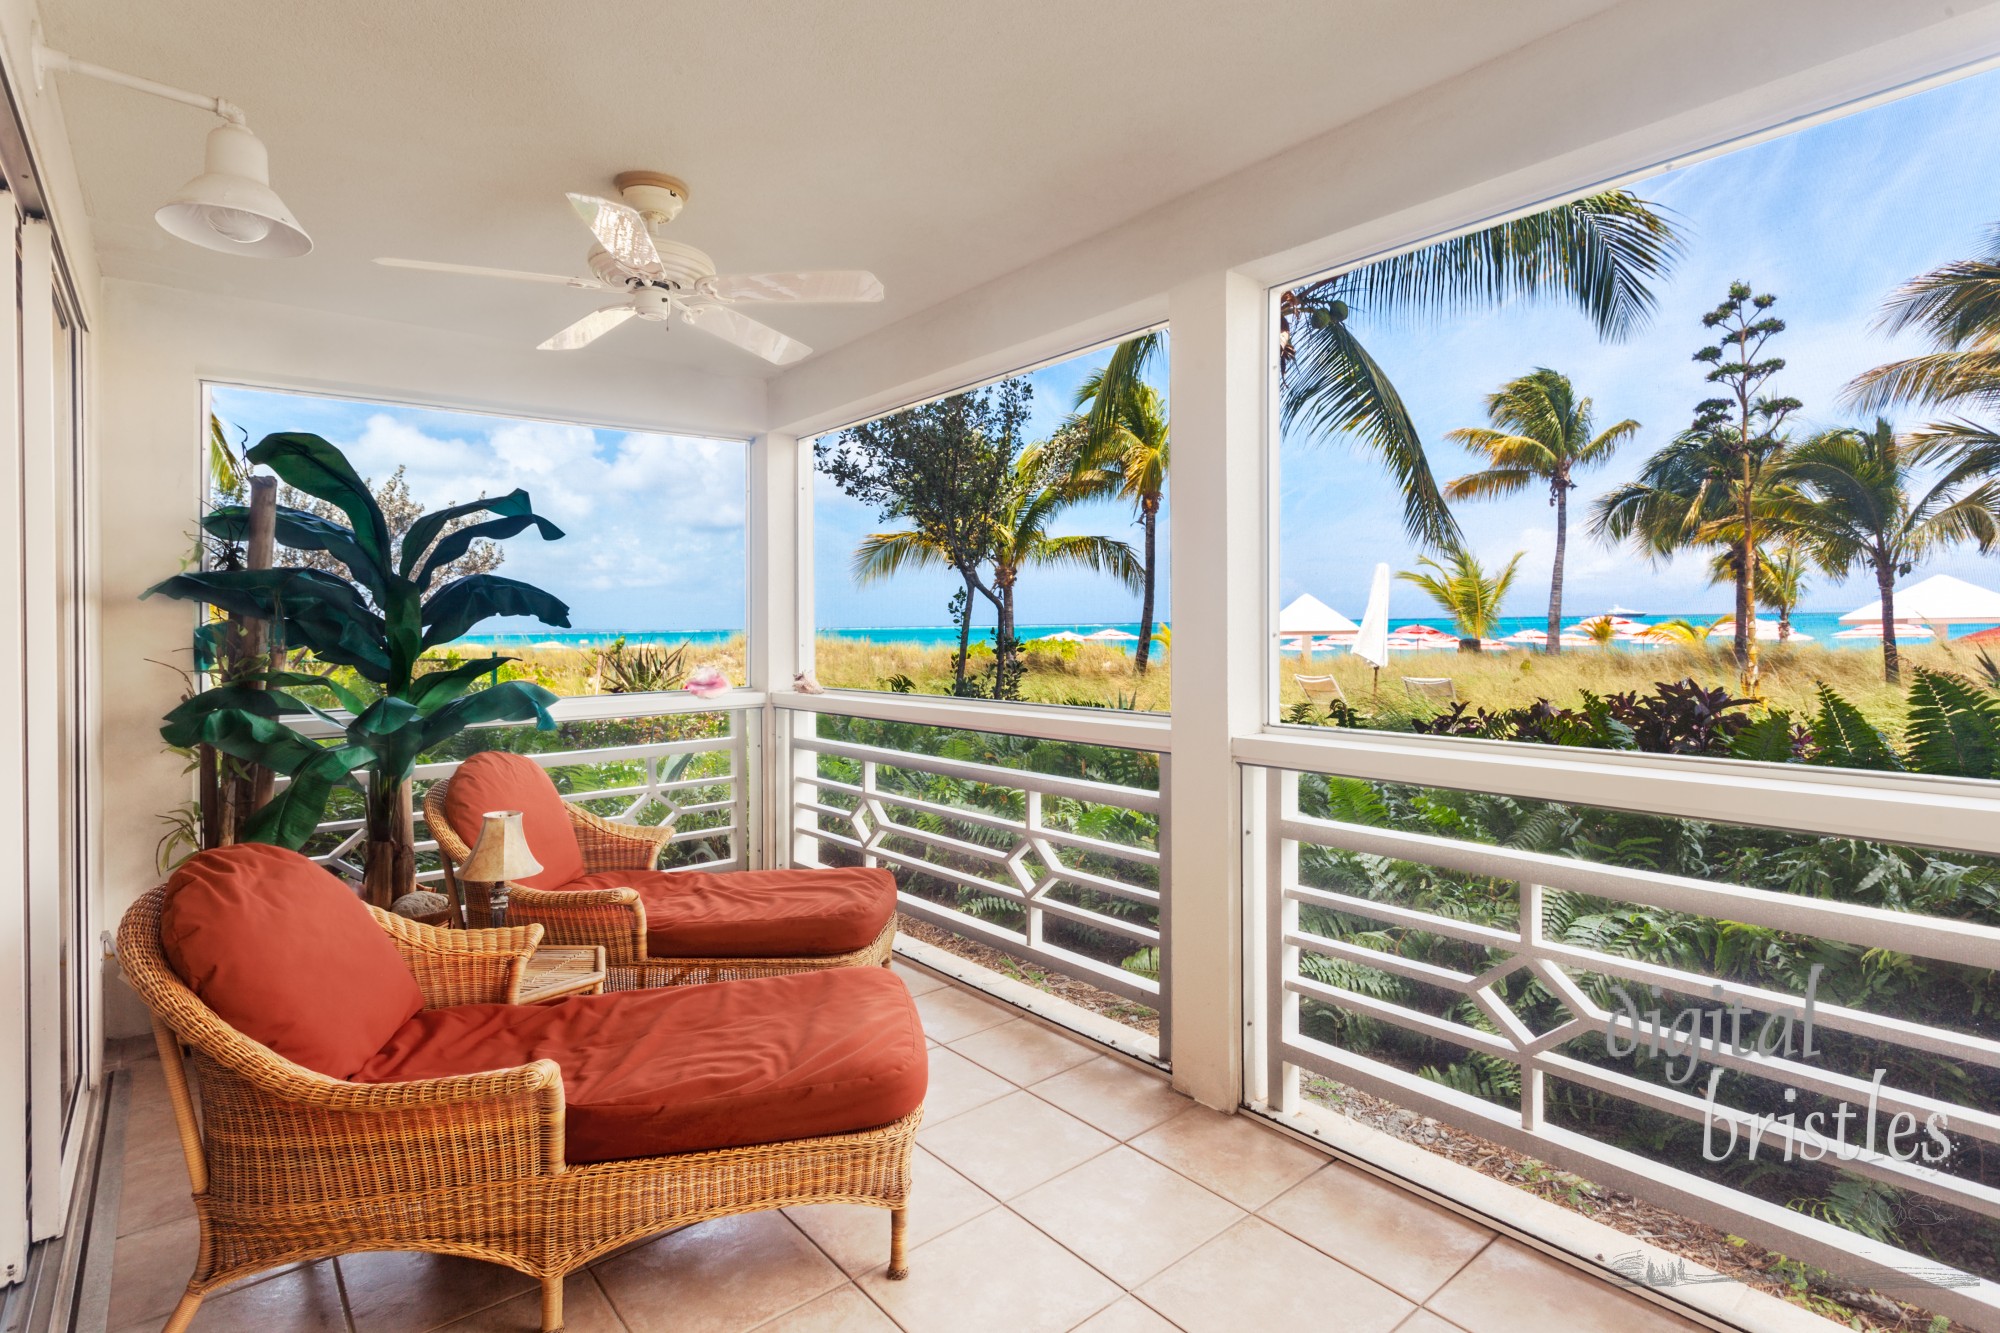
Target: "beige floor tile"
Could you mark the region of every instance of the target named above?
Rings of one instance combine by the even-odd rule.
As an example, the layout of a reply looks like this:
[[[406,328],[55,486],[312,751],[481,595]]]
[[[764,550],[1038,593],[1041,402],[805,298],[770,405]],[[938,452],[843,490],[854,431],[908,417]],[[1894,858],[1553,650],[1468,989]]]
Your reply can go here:
[[[785,1209],[786,1215],[850,1277],[886,1263],[891,1217],[886,1210],[860,1205],[815,1205]],[[909,1211],[909,1245],[918,1245],[998,1205],[995,1200],[921,1147],[913,1155],[913,1175]]]
[[[1114,1145],[1114,1140],[1026,1092],[1016,1092],[920,1132],[919,1142],[970,1181],[1002,1201],[1009,1199],[1090,1159]]]
[[[192,1333],[268,1333],[279,1328],[294,1333],[344,1333],[349,1328],[331,1262],[292,1269],[273,1278],[219,1292],[205,1300],[192,1326]],[[158,1333],[163,1316],[155,1315],[115,1329],[119,1333]]]
[[[1114,1305],[1108,1305],[1075,1327],[1077,1333],[1176,1333],[1176,1329],[1145,1303],[1133,1295],[1129,1295]]]
[[[912,996],[922,995],[947,984],[929,973],[913,967],[899,960],[892,964],[892,971],[903,981]]]
[[[1420,1309],[1413,1312],[1407,1320],[1396,1328],[1395,1333],[1462,1333],[1462,1330],[1428,1310]]]
[[[1031,1091],[1117,1139],[1129,1139],[1193,1107],[1193,1100],[1172,1090],[1165,1076],[1136,1069],[1113,1057],[1101,1056],[1032,1085]]]
[[[952,1042],[951,1049],[1016,1084],[1025,1087],[1097,1057],[1097,1052],[1079,1042],[1024,1019],[1015,1019]]]
[[[624,1333],[625,1327],[613,1311],[609,1301],[590,1272],[572,1273],[566,1280],[564,1295],[564,1333]],[[541,1307],[539,1290],[513,1298],[444,1326],[438,1333],[539,1333]]]
[[[861,1279],[862,1288],[908,1333],[966,1333],[973,1330],[1006,1330],[1010,1333],[1056,1333],[1067,1330],[1120,1297],[1120,1288],[1008,1210],[997,1208],[910,1252],[911,1274],[905,1281],[890,1281],[880,1268]]]
[[[1010,1204],[1020,1215],[1123,1286],[1132,1289],[1203,1244],[1245,1216],[1241,1209],[1136,1151],[1121,1145],[1021,1195]]]
[[[1540,1333],[1558,1327],[1569,1333],[1685,1333],[1699,1326],[1572,1266],[1505,1238],[1495,1240],[1426,1303],[1431,1310],[1472,1333]]]
[[[1246,1329],[1339,1328],[1345,1333],[1387,1333],[1414,1309],[1409,1302],[1258,1218],[1247,1218],[1142,1286],[1136,1294],[1148,1305],[1188,1333],[1235,1333]]]
[[[148,1229],[161,1224],[195,1216],[185,1158],[176,1141],[144,1153],[128,1152],[121,1171],[117,1230],[120,1235]]]
[[[738,1333],[798,1307],[845,1282],[842,1273],[781,1212],[767,1211],[714,1220],[681,1230],[601,1264],[595,1271],[618,1315],[634,1333]]]
[[[856,1286],[848,1285],[833,1290],[794,1310],[758,1327],[757,1333],[896,1333],[897,1325]]]
[[[1368,1173],[1338,1162],[1325,1167],[1260,1210],[1261,1216],[1317,1248],[1413,1300],[1423,1302],[1477,1254],[1494,1236],[1488,1229]]]
[[[931,1126],[1015,1091],[1013,1084],[946,1047],[934,1046],[928,1049],[929,1082],[925,1100],[924,1125]]]
[[[1257,1209],[1325,1164],[1326,1157],[1269,1131],[1243,1115],[1225,1115],[1205,1107],[1197,1106],[1132,1140],[1132,1146],[1246,1209]]]
[[[199,1240],[196,1222],[190,1218],[118,1237],[115,1242],[111,1288],[107,1309],[107,1326],[114,1328],[165,1315],[172,1310],[185,1289],[198,1255]]]
[[[1074,1333],[1175,1333],[1175,1326],[1145,1305],[1135,1297],[1128,1295],[1077,1327]]]
[[[478,1312],[539,1286],[532,1279],[502,1266],[459,1257],[412,1252],[387,1252],[344,1255],[337,1260],[357,1333],[418,1333]]]
[[[1015,1011],[961,989],[947,985],[915,997],[925,1032],[939,1042],[947,1043],[1016,1018]]]

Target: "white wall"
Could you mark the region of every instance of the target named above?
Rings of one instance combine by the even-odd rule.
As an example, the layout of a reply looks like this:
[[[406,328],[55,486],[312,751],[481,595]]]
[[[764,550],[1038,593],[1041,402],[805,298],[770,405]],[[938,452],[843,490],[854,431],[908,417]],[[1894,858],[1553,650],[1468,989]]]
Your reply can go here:
[[[1197,276],[1235,269],[1270,284],[1459,228],[2000,52],[2000,4],[1909,0],[1630,0],[1605,12],[1200,189],[1189,196],[790,370],[773,383],[771,429],[811,434],[1165,318],[1165,293]],[[1339,52],[1328,52],[1274,74],[1273,97],[1290,77],[1339,77]]]
[[[135,896],[158,881],[154,853],[162,828],[155,818],[191,798],[192,786],[179,757],[163,752],[158,720],[180,698],[182,679],[158,662],[187,666],[191,615],[185,603],[137,600],[141,591],[177,571],[190,550],[201,485],[202,382],[217,380],[632,428],[744,437],[757,433],[766,414],[764,382],[658,369],[634,376],[630,362],[550,356],[507,344],[385,322],[341,317],[121,281],[106,281],[98,331],[97,467],[102,641],[102,712],[104,921],[111,926]],[[144,1014],[123,984],[107,985],[107,1028],[112,1037],[146,1031]]]

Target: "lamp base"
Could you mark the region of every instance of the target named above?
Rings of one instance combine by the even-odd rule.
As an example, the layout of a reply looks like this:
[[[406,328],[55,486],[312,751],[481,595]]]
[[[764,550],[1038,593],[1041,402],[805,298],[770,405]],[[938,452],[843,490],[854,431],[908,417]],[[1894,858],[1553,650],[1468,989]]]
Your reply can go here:
[[[503,927],[508,924],[509,886],[506,881],[492,882],[471,881],[466,884],[468,925],[475,928]]]

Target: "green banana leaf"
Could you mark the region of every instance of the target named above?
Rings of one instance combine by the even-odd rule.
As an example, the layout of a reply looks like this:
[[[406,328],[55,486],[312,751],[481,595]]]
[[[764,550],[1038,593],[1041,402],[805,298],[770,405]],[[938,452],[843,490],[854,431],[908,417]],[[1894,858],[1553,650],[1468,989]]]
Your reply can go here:
[[[325,439],[308,433],[275,433],[267,436],[245,454],[250,463],[267,467],[292,487],[332,504],[350,519],[354,543],[372,568],[373,583],[386,585],[390,562],[391,541],[386,520],[370,492],[343,454]],[[371,583],[369,577],[355,570],[364,583]]]
[[[401,542],[398,573],[412,579],[421,587],[428,587],[436,572],[466,554],[474,540],[503,540],[534,526],[545,540],[557,540],[565,534],[552,523],[533,513],[528,492],[518,488],[505,496],[452,506],[424,516],[413,523]],[[500,517],[440,537],[450,522],[483,511]],[[424,561],[421,571],[413,573],[413,568],[435,541],[437,546]]]
[[[435,591],[423,605],[424,648],[436,647],[456,640],[477,623],[492,616],[528,615],[552,626],[566,628],[570,625],[567,603],[534,586],[493,574],[474,574],[456,579]]]

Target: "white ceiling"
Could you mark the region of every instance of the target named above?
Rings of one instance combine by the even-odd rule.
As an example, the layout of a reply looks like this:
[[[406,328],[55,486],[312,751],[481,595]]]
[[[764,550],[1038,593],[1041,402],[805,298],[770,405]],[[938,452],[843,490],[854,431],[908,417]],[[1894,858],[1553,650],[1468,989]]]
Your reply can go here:
[[[150,213],[197,168],[210,116],[73,75],[55,75],[105,275],[503,338],[530,346],[592,306],[591,293],[385,270],[368,262],[380,254],[579,274],[588,239],[562,199],[564,190],[610,193],[610,176],[624,169],[662,169],[689,181],[692,200],[671,234],[708,250],[724,270],[866,266],[882,276],[889,298],[878,307],[771,310],[767,321],[826,351],[1611,6],[1607,0],[1012,0],[996,5],[943,0],[623,0],[354,0],[301,4],[248,0],[44,0],[47,41],[82,59],[237,101],[272,151],[273,183],[317,242],[304,260],[248,260],[212,254],[167,238]],[[689,331],[632,324],[585,352],[746,375],[775,373],[751,357]]]

